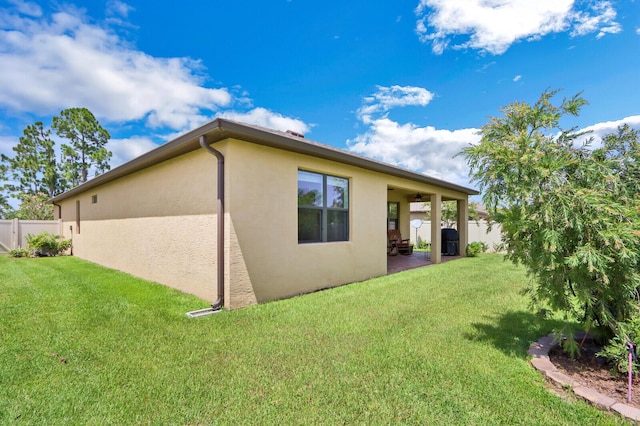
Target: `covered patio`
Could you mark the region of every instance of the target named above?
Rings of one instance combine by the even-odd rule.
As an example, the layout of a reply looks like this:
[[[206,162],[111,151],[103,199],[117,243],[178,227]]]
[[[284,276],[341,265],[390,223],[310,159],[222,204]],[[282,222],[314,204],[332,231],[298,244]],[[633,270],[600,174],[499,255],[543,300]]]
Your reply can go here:
[[[423,203],[431,205],[428,214],[431,223],[430,238],[427,242],[432,247],[428,257],[424,252],[416,252],[408,256],[388,256],[388,272],[439,263],[460,256],[444,256],[441,249],[442,235],[442,203],[446,201],[452,201],[456,203],[456,217],[457,244],[459,253],[463,255],[468,241],[468,196],[478,192],[440,181],[438,186],[431,184],[420,185],[415,183],[411,186],[399,185],[390,182],[387,187],[387,235],[391,231],[399,230],[402,240],[411,238],[410,212],[410,203]],[[412,241],[413,245],[417,244],[417,241]]]
[[[387,256],[387,274],[391,274],[411,269],[427,266],[434,264],[431,260],[431,253],[418,251],[414,250],[411,255],[405,255]],[[458,259],[464,256],[456,255],[458,256],[441,256],[441,263]]]

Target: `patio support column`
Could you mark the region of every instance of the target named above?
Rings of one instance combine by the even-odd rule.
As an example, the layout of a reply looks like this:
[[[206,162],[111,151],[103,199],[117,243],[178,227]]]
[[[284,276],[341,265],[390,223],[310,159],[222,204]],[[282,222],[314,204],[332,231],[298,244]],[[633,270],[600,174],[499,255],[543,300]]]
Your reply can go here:
[[[459,251],[460,255],[466,255],[466,249],[468,242],[468,219],[469,215],[468,202],[468,198],[463,200],[457,200],[457,222],[458,226],[459,246]]]
[[[431,206],[431,262],[434,264],[441,263],[441,216],[442,198],[441,194],[433,194],[430,196]]]

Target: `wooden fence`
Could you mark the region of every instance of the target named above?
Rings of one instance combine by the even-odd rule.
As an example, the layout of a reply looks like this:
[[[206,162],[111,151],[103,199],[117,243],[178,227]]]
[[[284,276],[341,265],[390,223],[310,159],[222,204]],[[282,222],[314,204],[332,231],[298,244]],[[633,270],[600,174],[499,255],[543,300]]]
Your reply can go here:
[[[26,238],[29,233],[35,235],[45,231],[54,234],[61,234],[62,230],[62,224],[61,220],[45,221],[36,221],[12,219],[14,220],[0,220],[0,253],[5,253],[20,247],[25,248],[27,244]]]

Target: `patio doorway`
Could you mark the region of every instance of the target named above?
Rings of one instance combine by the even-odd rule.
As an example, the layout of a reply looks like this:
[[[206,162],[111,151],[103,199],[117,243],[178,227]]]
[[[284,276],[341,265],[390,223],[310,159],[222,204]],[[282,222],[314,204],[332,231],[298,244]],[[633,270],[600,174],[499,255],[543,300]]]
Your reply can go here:
[[[394,230],[399,229],[399,202],[389,201],[387,211],[387,230]]]

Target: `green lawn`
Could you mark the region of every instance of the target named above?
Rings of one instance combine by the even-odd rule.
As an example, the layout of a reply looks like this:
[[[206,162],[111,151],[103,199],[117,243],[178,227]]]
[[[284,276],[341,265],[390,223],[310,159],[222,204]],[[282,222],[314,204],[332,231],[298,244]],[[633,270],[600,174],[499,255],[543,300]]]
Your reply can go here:
[[[527,309],[527,300],[520,293],[526,280],[524,272],[503,261],[500,255],[482,255],[240,310],[190,320],[184,313],[207,306],[202,300],[71,257],[32,259],[13,259],[0,255],[0,424],[402,424],[544,425],[619,424],[622,420],[579,401],[566,402],[549,392],[542,377],[529,364],[526,354],[529,343],[548,333],[553,324],[536,321]]]

